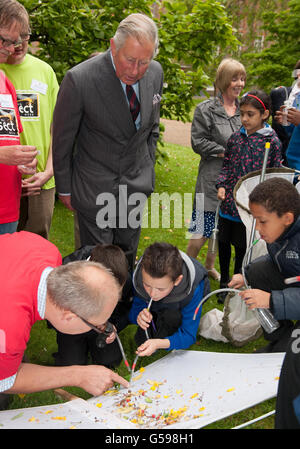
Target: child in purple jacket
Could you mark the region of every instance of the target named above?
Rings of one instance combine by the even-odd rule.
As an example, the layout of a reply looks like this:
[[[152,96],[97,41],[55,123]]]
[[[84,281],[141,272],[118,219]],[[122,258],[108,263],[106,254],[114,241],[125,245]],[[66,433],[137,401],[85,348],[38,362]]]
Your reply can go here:
[[[266,122],[270,116],[271,100],[268,94],[258,90],[247,92],[240,101],[240,111],[242,126],[239,131],[232,134],[228,141],[222,168],[216,183],[218,191],[218,199],[222,201],[220,209],[219,228],[219,257],[221,277],[220,288],[225,288],[230,280],[229,273],[231,254],[231,244],[235,249],[235,258],[234,273],[238,273],[241,268],[247,245],[246,240],[246,229],[239,216],[233,196],[233,190],[239,179],[248,173],[262,169],[266,142],[270,142],[270,147],[267,167],[280,167],[281,155],[281,143],[274,130]],[[222,291],[218,296],[218,302],[223,303],[227,293]]]

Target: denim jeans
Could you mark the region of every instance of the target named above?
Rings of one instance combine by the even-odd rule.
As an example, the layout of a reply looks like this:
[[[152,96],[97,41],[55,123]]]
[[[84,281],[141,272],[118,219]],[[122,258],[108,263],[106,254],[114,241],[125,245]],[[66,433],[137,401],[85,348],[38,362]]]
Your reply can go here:
[[[16,222],[4,223],[0,224],[0,235],[8,233],[12,234],[12,233],[16,232],[18,224],[18,221],[14,221]]]

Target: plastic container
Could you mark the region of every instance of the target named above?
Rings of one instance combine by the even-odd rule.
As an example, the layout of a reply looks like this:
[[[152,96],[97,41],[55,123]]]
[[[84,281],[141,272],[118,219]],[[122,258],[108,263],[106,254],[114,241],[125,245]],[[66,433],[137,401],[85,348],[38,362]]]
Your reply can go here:
[[[208,247],[208,253],[215,255],[217,255],[218,251],[218,229],[213,229],[211,236],[209,240]]]
[[[253,309],[255,315],[261,325],[267,333],[271,333],[280,327],[280,326],[279,322],[275,319],[273,315],[270,311],[269,309],[255,308],[257,309]]]
[[[283,117],[282,124],[284,126],[289,126],[290,124],[291,123],[287,121],[287,117],[288,109],[290,108],[289,103],[289,102],[287,99],[284,103],[284,108],[282,108]]]

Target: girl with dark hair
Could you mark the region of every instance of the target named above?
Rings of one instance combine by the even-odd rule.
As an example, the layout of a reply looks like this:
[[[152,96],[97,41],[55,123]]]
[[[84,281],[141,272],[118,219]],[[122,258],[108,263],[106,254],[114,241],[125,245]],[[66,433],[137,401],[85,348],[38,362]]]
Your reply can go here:
[[[266,122],[270,115],[270,97],[264,92],[257,90],[253,90],[244,95],[240,102],[240,111],[242,126],[239,131],[232,134],[227,143],[222,169],[217,179],[216,186],[218,190],[217,197],[221,200],[219,226],[219,258],[221,275],[220,288],[226,287],[230,279],[229,272],[231,256],[231,244],[235,249],[235,258],[234,273],[239,273],[246,250],[247,245],[246,238],[246,229],[239,216],[233,196],[233,190],[238,180],[243,176],[252,171],[261,170],[263,163],[266,143],[270,142],[270,147],[267,167],[279,167],[281,160],[281,143],[273,129]],[[218,302],[223,303],[227,293],[222,291],[218,296]]]

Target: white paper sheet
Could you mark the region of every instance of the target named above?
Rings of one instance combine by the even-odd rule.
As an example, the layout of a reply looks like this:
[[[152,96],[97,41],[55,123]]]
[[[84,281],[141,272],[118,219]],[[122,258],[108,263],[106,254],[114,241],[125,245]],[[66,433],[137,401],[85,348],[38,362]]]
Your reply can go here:
[[[123,388],[114,395],[107,394],[85,401],[80,399],[68,402],[66,404],[0,412],[0,428],[105,428],[116,429],[129,428],[134,429],[138,428],[147,429],[168,428],[187,429],[200,428],[271,398],[276,396],[281,366],[285,353],[255,354],[217,353],[194,351],[174,351],[161,359],[145,367],[143,372],[137,371],[129,391]]]

